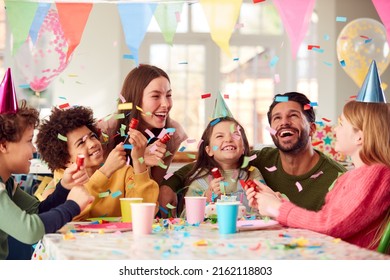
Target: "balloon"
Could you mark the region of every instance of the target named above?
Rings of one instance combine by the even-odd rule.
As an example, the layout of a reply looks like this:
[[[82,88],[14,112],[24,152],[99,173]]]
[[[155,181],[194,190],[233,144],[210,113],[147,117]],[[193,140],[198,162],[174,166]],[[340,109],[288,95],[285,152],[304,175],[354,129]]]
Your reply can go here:
[[[389,46],[387,40],[385,27],[378,21],[368,18],[360,18],[352,21],[345,26],[340,33],[337,42],[337,53],[339,61],[344,60],[345,64],[343,68],[346,72],[360,88],[366,76],[372,60],[376,61],[379,74],[380,75],[384,72],[390,63]]]
[[[30,36],[20,48],[15,55],[15,60],[17,65],[31,89],[37,92],[40,92],[46,89],[50,84],[67,66],[70,61],[67,57],[68,44],[61,27],[58,14],[56,10],[52,9],[48,11],[39,31],[37,40],[34,46]]]

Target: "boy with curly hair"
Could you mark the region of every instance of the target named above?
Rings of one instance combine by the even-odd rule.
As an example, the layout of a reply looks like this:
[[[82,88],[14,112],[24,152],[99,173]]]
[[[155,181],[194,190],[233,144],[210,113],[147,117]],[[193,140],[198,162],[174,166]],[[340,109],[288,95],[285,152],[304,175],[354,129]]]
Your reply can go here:
[[[62,170],[76,161],[78,155],[82,154],[84,158],[84,166],[90,179],[85,185],[91,195],[95,197],[94,203],[73,220],[83,220],[88,218],[106,216],[116,217],[121,215],[119,197],[142,197],[144,202],[157,202],[159,189],[157,183],[150,178],[143,157],[148,140],[137,129],[130,129],[129,141],[132,146],[131,155],[133,166],[126,164],[126,153],[123,143],[119,143],[110,153],[105,162],[102,145],[98,138],[99,132],[91,109],[83,106],[77,106],[66,109],[53,108],[49,119],[42,122],[37,137],[37,146],[42,159],[46,162],[51,170],[55,172],[54,181],[62,176]],[[46,193],[53,190],[45,190]]]

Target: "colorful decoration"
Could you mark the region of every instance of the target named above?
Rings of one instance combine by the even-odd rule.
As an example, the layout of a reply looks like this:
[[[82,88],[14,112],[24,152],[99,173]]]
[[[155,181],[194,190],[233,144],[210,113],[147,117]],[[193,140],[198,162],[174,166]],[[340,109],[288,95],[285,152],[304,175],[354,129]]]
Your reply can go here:
[[[224,117],[233,117],[233,116],[231,112],[225,102],[221,94],[219,93],[217,96],[215,103],[214,110],[213,109],[212,119],[214,119]]]
[[[317,124],[317,129],[315,133],[314,133],[312,137],[312,141],[314,148],[324,153],[324,154],[337,161],[346,161],[346,156],[342,154],[337,152],[334,150],[335,134],[334,130],[332,125],[323,123],[324,122],[320,122],[318,123]]]
[[[18,110],[18,105],[14,86],[12,81],[11,70],[9,67],[6,72],[2,82],[0,85],[0,114],[9,113],[16,113]]]
[[[390,13],[387,11],[390,11],[390,1],[386,0],[372,0],[372,4],[373,3],[380,18],[382,22],[386,28],[387,36],[387,40],[390,45]]]
[[[58,13],[60,22],[66,39],[68,43],[68,49],[66,57],[67,62],[75,49],[79,44],[87,21],[91,10],[94,4],[90,3],[56,3]]]
[[[172,46],[174,37],[178,23],[180,22],[180,14],[181,14],[184,2],[180,1],[170,3],[160,3],[157,7],[155,11],[154,16],[158,24],[163,35],[164,39],[166,43]]]
[[[36,92],[43,92],[57,76],[63,72],[70,61],[67,57],[68,47],[67,41],[64,33],[61,27],[57,11],[53,9],[49,10],[45,19],[40,29],[35,45],[34,45],[30,36],[14,56],[16,64],[23,75],[30,88]]]
[[[386,103],[385,95],[384,94],[381,85],[381,81],[378,72],[375,60],[373,60],[371,64],[361,89],[360,90],[356,99],[357,101],[366,102],[382,103]]]
[[[361,87],[372,60],[376,61],[380,76],[386,69],[390,62],[390,57],[388,53],[389,47],[386,36],[386,31],[383,25],[378,21],[368,18],[361,18],[352,21],[342,29],[337,40],[337,53],[339,61],[344,61],[344,71],[349,75],[359,88]]]
[[[304,1],[298,0],[274,0],[273,2],[278,10],[286,31],[290,39],[291,49],[293,57],[295,60],[299,47],[306,35],[315,3],[315,0],[308,0]]]
[[[208,22],[210,29],[211,36],[214,42],[230,57],[232,56],[230,50],[229,42],[233,31],[240,13],[240,8],[243,0],[199,0],[202,7]]]

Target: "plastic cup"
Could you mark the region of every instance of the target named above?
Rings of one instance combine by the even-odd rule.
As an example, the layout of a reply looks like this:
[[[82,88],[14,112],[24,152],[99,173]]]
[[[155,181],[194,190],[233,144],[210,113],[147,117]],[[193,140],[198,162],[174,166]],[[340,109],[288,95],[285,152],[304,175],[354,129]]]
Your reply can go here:
[[[120,198],[120,203],[122,218],[122,222],[132,222],[132,215],[131,204],[134,203],[141,203],[143,200],[143,198]]]
[[[206,201],[206,197],[195,196],[193,197],[189,196],[188,195],[185,199],[186,214],[187,222],[190,224],[194,224],[203,222],[205,213]]]
[[[217,213],[218,225],[219,233],[222,234],[232,234],[237,232],[237,221],[239,205],[240,204],[237,200],[237,202],[217,202],[216,205]]]
[[[155,213],[156,203],[133,203],[131,204],[132,214],[132,230],[135,235],[140,235],[151,234]]]

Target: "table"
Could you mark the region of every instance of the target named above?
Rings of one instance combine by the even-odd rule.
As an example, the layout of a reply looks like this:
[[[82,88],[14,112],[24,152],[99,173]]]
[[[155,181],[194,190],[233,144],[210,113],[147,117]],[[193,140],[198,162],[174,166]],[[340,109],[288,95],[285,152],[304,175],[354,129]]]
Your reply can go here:
[[[46,234],[33,255],[37,256],[43,244],[45,251],[44,258],[51,259],[71,260],[132,259],[160,259],[164,260],[175,259],[185,260],[226,259],[234,260],[241,259],[269,259],[273,260],[286,259],[375,259],[390,260],[390,256],[373,251],[364,249],[335,238],[307,230],[300,229],[286,228],[279,226],[266,229],[247,231],[242,231],[229,235],[220,235],[215,224],[203,223],[198,226],[187,225],[183,220],[177,219],[172,222],[168,220],[161,220],[153,225],[153,234],[141,236],[134,236],[132,232],[93,233],[89,232],[68,232],[60,234]]]

